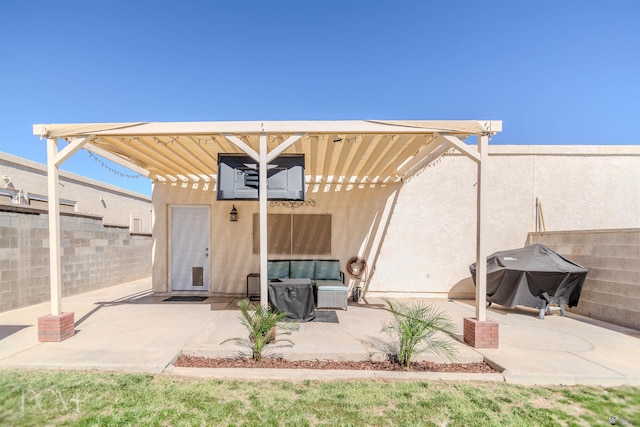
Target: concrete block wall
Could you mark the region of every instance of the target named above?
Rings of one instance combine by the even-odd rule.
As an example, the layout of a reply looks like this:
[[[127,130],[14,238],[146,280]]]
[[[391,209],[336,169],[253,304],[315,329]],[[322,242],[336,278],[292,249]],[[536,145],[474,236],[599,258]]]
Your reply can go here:
[[[61,220],[61,264],[63,289],[61,293],[64,297],[150,276],[151,272],[151,261],[152,239],[150,235],[131,235],[127,227],[104,226],[101,218],[75,215],[62,215]],[[0,211],[0,312],[44,302],[50,300],[48,215],[40,211],[21,207],[20,211]]]
[[[623,326],[640,330],[640,229],[620,230],[574,231],[529,233],[528,244],[540,243],[588,269],[587,276],[578,306],[571,309],[573,312]]]

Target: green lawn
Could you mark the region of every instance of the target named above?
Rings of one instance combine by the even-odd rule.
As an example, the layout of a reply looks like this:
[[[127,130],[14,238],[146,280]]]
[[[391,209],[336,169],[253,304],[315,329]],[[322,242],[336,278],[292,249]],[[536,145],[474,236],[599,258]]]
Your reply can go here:
[[[299,382],[269,381],[258,382],[207,380],[136,374],[111,374],[86,372],[0,371],[0,426],[80,425],[193,426],[215,425],[230,426],[388,426],[392,425],[439,426],[575,426],[609,425],[609,416],[617,417],[617,425],[640,426],[640,387],[526,387],[506,384],[432,381],[413,382],[368,380],[324,382],[309,381]]]

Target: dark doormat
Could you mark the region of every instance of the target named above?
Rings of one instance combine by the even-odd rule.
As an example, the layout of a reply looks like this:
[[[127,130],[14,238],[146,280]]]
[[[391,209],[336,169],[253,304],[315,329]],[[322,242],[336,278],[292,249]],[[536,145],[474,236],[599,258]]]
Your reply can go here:
[[[204,301],[209,297],[205,296],[172,296],[170,297],[165,299],[162,301],[173,302],[202,302]]]
[[[332,323],[339,323],[338,317],[336,311],[315,311],[315,318],[311,321],[313,322]]]

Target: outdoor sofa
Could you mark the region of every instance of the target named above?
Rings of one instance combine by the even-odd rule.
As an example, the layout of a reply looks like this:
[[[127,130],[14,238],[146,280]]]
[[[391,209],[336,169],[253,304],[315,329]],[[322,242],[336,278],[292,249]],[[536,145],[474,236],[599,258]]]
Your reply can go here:
[[[340,265],[339,260],[268,260],[268,280],[283,279],[302,279],[306,278],[310,279],[313,288],[316,305],[317,308],[338,308],[347,309],[348,293],[348,287],[345,283],[344,274],[340,269]]]

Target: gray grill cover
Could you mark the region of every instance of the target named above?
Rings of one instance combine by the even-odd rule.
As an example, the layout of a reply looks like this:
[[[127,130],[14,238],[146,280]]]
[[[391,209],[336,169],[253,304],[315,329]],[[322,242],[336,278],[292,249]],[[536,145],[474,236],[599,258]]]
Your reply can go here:
[[[585,268],[561,256],[550,249],[540,244],[536,244],[519,249],[496,252],[487,258],[487,301],[512,308],[518,305],[541,309],[550,304],[566,305],[570,307],[577,306],[581,291],[587,272]],[[475,285],[476,263],[470,266],[471,274]]]
[[[308,283],[304,284],[288,283],[284,279],[282,283],[278,283],[270,282],[268,288],[268,299],[272,309],[278,312],[284,312],[288,313],[287,318],[292,320],[309,321],[315,318],[313,290],[312,286]]]

